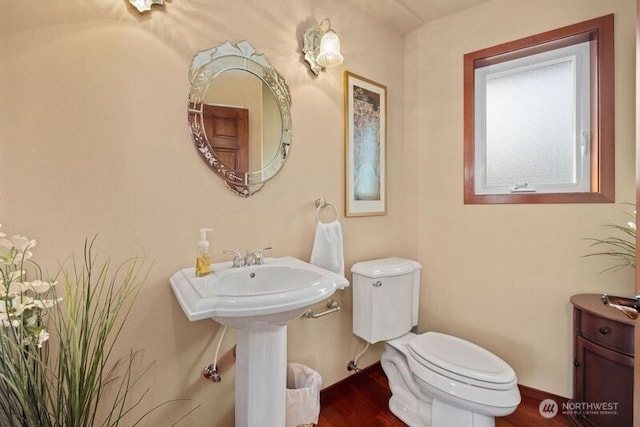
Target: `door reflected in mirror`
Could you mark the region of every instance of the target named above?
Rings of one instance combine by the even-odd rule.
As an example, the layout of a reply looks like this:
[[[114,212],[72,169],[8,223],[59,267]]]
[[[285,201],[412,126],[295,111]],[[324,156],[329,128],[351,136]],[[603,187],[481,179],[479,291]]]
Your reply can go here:
[[[272,161],[278,151],[282,129],[279,109],[271,90],[256,76],[244,70],[233,69],[223,72],[212,81],[205,95],[203,115],[206,136],[218,158],[227,166],[237,171],[246,173],[260,171]]]

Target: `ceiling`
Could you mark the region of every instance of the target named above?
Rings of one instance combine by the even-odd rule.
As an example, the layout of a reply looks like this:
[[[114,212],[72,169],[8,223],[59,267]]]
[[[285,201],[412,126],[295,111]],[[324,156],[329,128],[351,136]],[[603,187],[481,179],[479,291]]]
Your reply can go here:
[[[428,22],[459,12],[485,2],[489,0],[348,0],[353,4],[386,26],[399,32],[405,34],[413,30],[422,26]]]

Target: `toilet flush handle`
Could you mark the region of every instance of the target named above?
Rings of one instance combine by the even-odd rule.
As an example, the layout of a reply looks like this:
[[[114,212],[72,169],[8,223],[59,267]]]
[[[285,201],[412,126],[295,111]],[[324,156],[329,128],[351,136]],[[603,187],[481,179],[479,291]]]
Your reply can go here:
[[[375,282],[371,285],[375,287],[380,287],[382,286],[382,282],[378,280],[378,281]]]

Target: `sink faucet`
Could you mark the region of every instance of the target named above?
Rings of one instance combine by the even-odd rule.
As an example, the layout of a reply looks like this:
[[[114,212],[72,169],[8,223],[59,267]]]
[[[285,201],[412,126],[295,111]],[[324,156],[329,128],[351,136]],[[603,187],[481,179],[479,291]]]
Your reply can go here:
[[[247,250],[244,257],[242,255],[239,251],[233,250],[226,250],[222,252],[225,254],[230,254],[235,255],[232,264],[232,268],[237,268],[245,266],[260,265],[264,264],[264,251],[272,249],[273,247],[269,246],[260,249],[254,252]]]
[[[264,264],[264,251],[272,249],[272,247],[268,246],[253,252],[247,250],[245,257],[244,264],[248,266],[255,265],[260,265]]]
[[[225,250],[224,249],[223,254],[233,254],[234,256],[233,262],[232,265],[233,268],[237,268],[241,267],[245,265],[245,259],[243,259],[242,255],[240,252],[233,250]]]
[[[247,250],[245,256],[244,260],[244,264],[247,266],[250,266],[255,264],[255,257],[254,253]]]

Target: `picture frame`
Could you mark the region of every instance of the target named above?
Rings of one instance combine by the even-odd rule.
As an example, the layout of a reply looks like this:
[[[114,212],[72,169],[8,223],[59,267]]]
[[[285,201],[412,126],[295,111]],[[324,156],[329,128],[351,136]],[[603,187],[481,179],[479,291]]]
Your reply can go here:
[[[345,70],[344,78],[345,150],[345,217],[386,215],[386,86]]]

